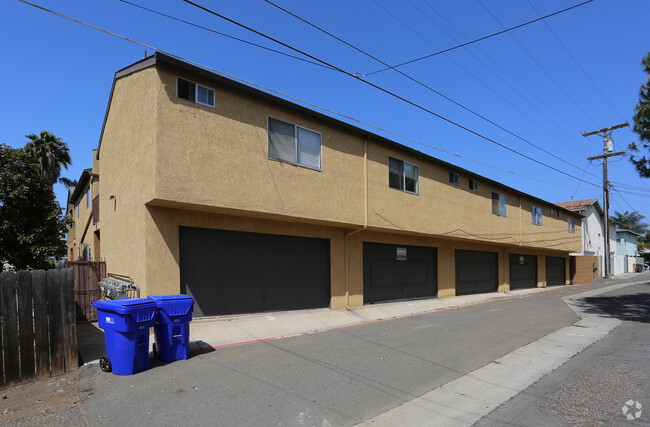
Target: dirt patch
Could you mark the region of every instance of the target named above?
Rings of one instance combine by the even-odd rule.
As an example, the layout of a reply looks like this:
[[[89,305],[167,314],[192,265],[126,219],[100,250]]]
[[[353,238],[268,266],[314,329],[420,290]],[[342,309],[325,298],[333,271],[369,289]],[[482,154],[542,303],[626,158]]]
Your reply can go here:
[[[29,417],[57,410],[61,408],[78,405],[80,401],[80,380],[84,366],[73,372],[5,389],[0,391],[0,422],[4,423],[15,419]]]

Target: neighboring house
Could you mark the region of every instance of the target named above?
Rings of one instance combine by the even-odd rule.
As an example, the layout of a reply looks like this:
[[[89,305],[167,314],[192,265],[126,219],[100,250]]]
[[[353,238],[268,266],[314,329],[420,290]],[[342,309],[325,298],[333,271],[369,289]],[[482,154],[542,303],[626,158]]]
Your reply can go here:
[[[568,283],[568,253],[582,251],[581,215],[325,115],[178,60],[158,52],[116,73],[94,162],[101,167],[100,215],[102,224],[102,256],[110,273],[132,276],[144,295],[189,294],[195,298],[195,316],[325,307],[341,309],[389,300],[452,296]]]
[[[622,272],[626,273],[630,272],[634,272],[634,266],[637,262],[638,251],[637,250],[637,238],[643,235],[630,230],[620,229],[616,229],[616,253],[617,263],[622,270],[618,273]]]
[[[87,261],[96,261],[100,260],[99,199],[99,184],[98,165],[97,161],[93,159],[93,168],[85,169],[78,180],[77,186],[69,189],[66,214],[74,221],[68,230],[67,239],[67,256],[70,261],[82,260]],[[96,150],[93,150],[93,158],[96,158]]]
[[[601,277],[605,277],[605,255],[604,223],[605,225],[604,213],[596,198],[583,200],[555,203],[559,206],[565,208],[583,215],[582,222],[582,252],[576,252],[570,254],[573,256],[595,256],[599,258],[599,269]],[[610,260],[616,254],[616,226],[610,220],[609,233],[609,240]],[[614,275],[613,269],[609,273]],[[610,266],[614,265],[610,263]]]

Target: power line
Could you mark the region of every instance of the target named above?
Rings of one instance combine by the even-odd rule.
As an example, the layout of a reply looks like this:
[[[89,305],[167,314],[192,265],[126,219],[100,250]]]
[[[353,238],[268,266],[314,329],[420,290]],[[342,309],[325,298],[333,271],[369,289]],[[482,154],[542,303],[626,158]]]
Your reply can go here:
[[[294,51],[333,68],[341,73],[353,78],[404,102],[443,120],[468,132],[525,158],[548,168],[577,180],[581,180],[575,176],[551,166],[509,147],[456,122],[391,91],[373,83],[363,79],[358,76],[315,56],[305,52],[288,44],[223,15],[204,6],[198,4],[190,0],[182,0],[185,2],[231,23],[277,43]],[[585,181],[591,185],[598,187],[598,185]]]
[[[581,170],[582,169],[560,157],[513,132],[449,97],[399,69],[393,68],[393,70],[401,75],[458,106],[485,121],[526,143],[576,169]],[[264,0],[268,3],[304,23],[324,33],[351,48],[376,61],[384,65],[388,65],[386,62],[371,54],[348,42],[328,31],[300,16],[276,4],[269,0]],[[589,173],[591,175],[598,178],[596,175]]]
[[[340,116],[374,128],[440,151],[473,162],[505,172],[529,179],[563,187],[574,188],[570,186],[556,183],[520,174],[450,152],[425,143],[381,128],[361,121],[345,115],[292,96],[269,88],[202,64],[143,43],[98,27],[29,2],[25,0],[17,0],[23,3],[68,20],[118,38],[165,54],[177,59],[241,82],[276,94],[302,103]],[[569,176],[574,177],[564,172],[557,171]],[[594,184],[587,182],[588,183],[595,186]]]
[[[158,15],[210,32],[250,45],[275,53],[282,55],[317,66],[329,69],[331,68],[323,65],[323,64],[302,58],[255,43],[233,36],[193,23],[152,9],[131,2],[126,0],[118,0],[121,2]]]
[[[622,116],[618,111],[607,98],[582,66],[576,59],[566,46],[553,30],[551,26],[545,21],[543,22],[549,31],[555,38],[565,51],[568,55],[582,72],[601,96],[605,102],[609,105],[613,112],[617,114],[621,120],[621,121],[625,120]],[[541,15],[537,9],[532,2],[528,0],[528,3],[537,14],[537,15]]]
[[[546,69],[532,54],[513,34],[509,34],[512,39],[520,46],[535,63],[549,78],[573,103],[581,112],[595,124],[596,124],[595,120],[591,117],[559,83]],[[477,0],[483,7],[495,20],[499,25],[504,26],[501,22],[481,0]]]
[[[556,15],[566,12],[570,10],[584,5],[590,3],[595,0],[588,0],[581,3],[564,9],[524,23],[510,28],[505,29],[495,33],[475,39],[471,41],[436,52],[398,64],[382,69],[365,74],[362,76],[364,77],[391,69],[399,67],[416,62],[463,47],[502,34],[550,17]]]
[[[496,72],[476,56],[472,52],[468,47],[464,47],[465,51],[469,53],[487,68],[500,80],[521,97],[521,99],[549,121],[558,124],[538,107],[535,103],[531,102],[530,97],[534,98],[538,103],[543,105],[550,111],[556,114],[560,119],[573,128],[573,125],[560,115],[544,101],[536,95],[514,75],[506,68],[496,61],[481,48],[479,43],[472,46],[488,58],[500,71]],[[431,5],[429,1],[423,0],[424,4],[449,25],[466,39],[470,40],[468,36],[451,22],[447,18]],[[520,85],[530,96],[525,96],[501,76],[505,75]],[[549,129],[531,117],[520,109],[516,107],[514,107],[533,122],[552,135],[557,136]],[[427,14],[421,11],[428,19],[444,32],[453,40],[458,43],[461,43]],[[576,143],[575,136],[571,134],[559,126],[557,128]],[[568,146],[579,154],[583,154],[572,146]],[[412,2],[408,0],[413,6],[415,6]]]
[[[445,53],[446,58],[452,62],[461,69],[489,90],[496,96],[524,115],[534,123],[542,128],[547,129],[542,124],[520,109],[506,98],[505,96],[488,84],[476,74],[472,72],[451,56]],[[381,4],[376,0],[372,0],[376,5],[382,9],[397,21],[424,40],[426,42],[436,49],[439,49],[434,43],[399,17],[386,7]],[[540,114],[544,114],[540,110]]]

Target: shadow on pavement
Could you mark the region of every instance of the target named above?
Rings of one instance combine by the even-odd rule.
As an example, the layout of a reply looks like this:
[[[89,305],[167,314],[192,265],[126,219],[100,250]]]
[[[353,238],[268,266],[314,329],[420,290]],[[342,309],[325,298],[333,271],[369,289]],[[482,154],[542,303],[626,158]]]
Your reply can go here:
[[[646,323],[650,323],[650,293],[638,293],[634,294],[613,296],[601,296],[584,298],[579,304],[586,308],[587,312],[591,312],[595,314],[602,314],[604,312],[611,316],[620,320],[639,322]],[[650,287],[650,283],[643,285]],[[589,310],[594,307],[597,310]]]

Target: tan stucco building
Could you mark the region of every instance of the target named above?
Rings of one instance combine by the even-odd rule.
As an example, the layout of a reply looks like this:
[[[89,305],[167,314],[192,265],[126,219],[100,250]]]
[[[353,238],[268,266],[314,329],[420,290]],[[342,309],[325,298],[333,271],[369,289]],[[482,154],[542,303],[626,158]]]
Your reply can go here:
[[[101,260],[100,247],[100,239],[98,203],[99,199],[99,165],[97,159],[97,150],[93,150],[93,167],[83,171],[77,182],[76,186],[69,188],[66,213],[73,221],[67,233],[67,259],[71,261],[97,261]]]
[[[132,276],[145,295],[187,293],[196,298],[195,315],[213,315],[313,307],[348,308],[385,300],[451,296],[568,283],[568,253],[581,250],[580,215],[361,129],[168,56],[157,53],[116,73],[93,169],[100,174],[99,214],[102,235],[101,252],[109,273]]]

